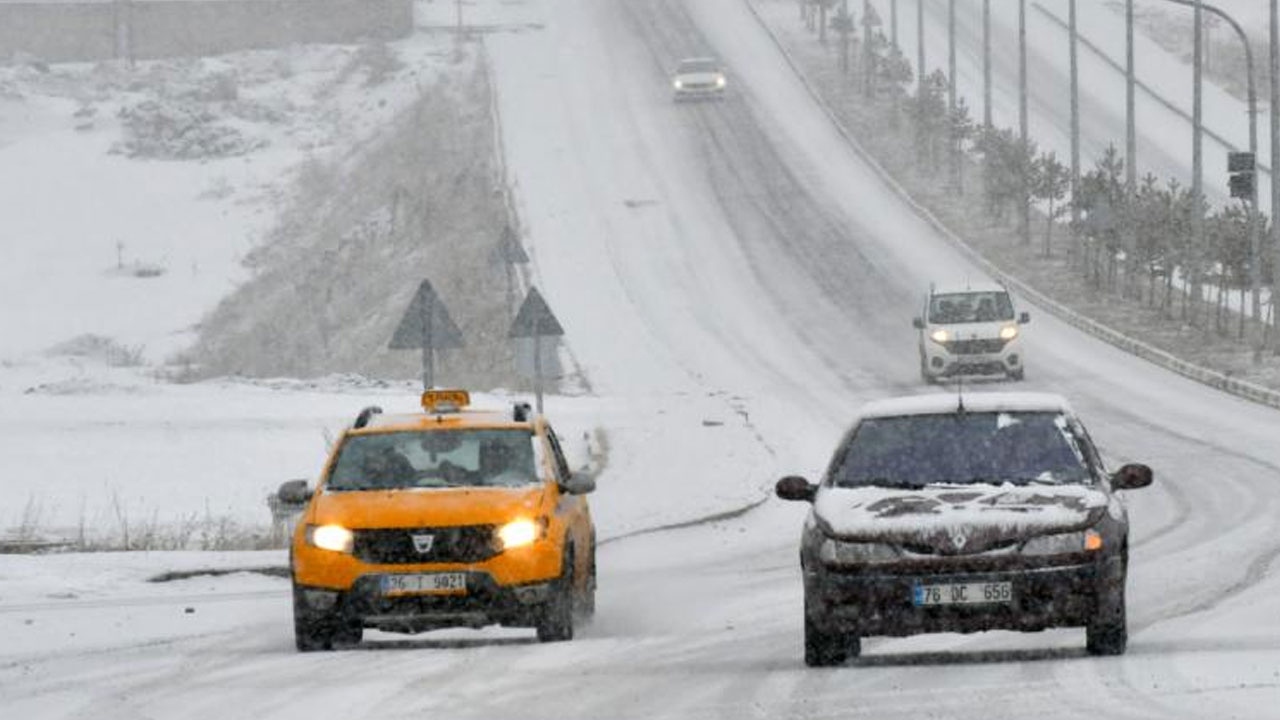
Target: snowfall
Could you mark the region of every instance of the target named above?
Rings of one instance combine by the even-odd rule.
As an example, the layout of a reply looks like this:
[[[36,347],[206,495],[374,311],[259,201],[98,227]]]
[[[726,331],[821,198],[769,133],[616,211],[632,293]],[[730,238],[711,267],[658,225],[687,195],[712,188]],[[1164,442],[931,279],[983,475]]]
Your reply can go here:
[[[547,398],[547,411],[570,443],[571,462],[599,473],[591,505],[600,538],[598,615],[569,643],[539,644],[528,631],[495,628],[404,636],[369,632],[359,650],[301,655],[294,651],[285,550],[0,554],[0,714],[7,718],[448,717],[642,718],[1279,717],[1280,706],[1280,414],[1166,372],[1068,327],[1027,302],[1027,389],[1066,395],[1113,466],[1137,460],[1155,468],[1154,486],[1125,496],[1132,522],[1128,593],[1129,653],[1115,658],[1086,656],[1083,630],[871,638],[847,667],[809,670],[803,664],[798,539],[808,506],[772,498],[773,481],[791,473],[816,478],[859,405],[876,398],[950,390],[920,385],[911,317],[928,282],[983,277],[833,122],[779,49],[778,37],[804,32],[793,0],[477,0],[464,6],[493,64],[506,167],[531,258],[529,277],[561,319],[574,364],[592,390]],[[189,346],[199,319],[249,274],[240,261],[269,232],[277,199],[308,157],[348,153],[404,107],[448,50],[454,3],[419,3],[419,33],[394,45],[408,69],[374,93],[332,80],[351,48],[289,48],[290,78],[274,76],[272,52],[204,62],[246,64],[262,71],[245,100],[289,110],[287,121],[245,129],[266,142],[235,156],[201,162],[150,161],[111,151],[120,135],[115,108],[146,89],[100,89],[98,115],[84,118],[73,96],[32,90],[48,80],[17,74],[0,83],[0,338],[0,530],[38,540],[185,526],[190,546],[218,547],[225,535],[271,524],[265,497],[284,480],[315,477],[329,442],[367,404],[408,411],[416,402],[413,378],[220,379],[188,384],[164,382],[154,370]],[[1142,100],[1140,142],[1153,172],[1189,172],[1184,63],[1144,40],[1142,79],[1172,101]],[[1041,0],[1031,25],[1033,65],[1039,72],[1031,129],[1046,147],[1062,142],[1063,31],[1050,19],[1066,2]],[[727,62],[731,88],[722,103],[673,104],[667,75],[679,57],[712,54]],[[1095,149],[1123,136],[1121,82],[1114,67],[1091,55],[1087,142]],[[1107,3],[1080,3],[1086,36],[1115,57],[1118,17]],[[1214,90],[1207,122],[1223,138],[1243,138],[1242,103]],[[115,339],[136,358],[123,365],[67,341],[90,333]],[[477,403],[504,404],[527,396],[500,388],[477,388]],[[931,35],[945,29],[945,2],[927,2]],[[961,56],[965,76],[981,77],[972,35]],[[1013,16],[999,21],[999,47],[1012,53]],[[914,3],[900,2],[903,28],[915,28]]]

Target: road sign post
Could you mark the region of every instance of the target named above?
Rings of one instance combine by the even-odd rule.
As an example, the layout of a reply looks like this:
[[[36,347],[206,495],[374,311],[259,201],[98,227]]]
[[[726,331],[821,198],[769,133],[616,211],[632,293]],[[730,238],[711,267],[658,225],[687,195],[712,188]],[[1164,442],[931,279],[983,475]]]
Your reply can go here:
[[[534,381],[536,400],[536,411],[541,414],[543,409],[542,337],[558,337],[564,334],[563,329],[536,288],[530,288],[529,292],[518,312],[509,332],[510,338],[532,338],[534,351]]]
[[[428,280],[423,280],[409,306],[406,310],[389,344],[389,349],[422,349],[422,374],[424,391],[434,386],[434,353],[439,350],[463,347],[463,336]]]

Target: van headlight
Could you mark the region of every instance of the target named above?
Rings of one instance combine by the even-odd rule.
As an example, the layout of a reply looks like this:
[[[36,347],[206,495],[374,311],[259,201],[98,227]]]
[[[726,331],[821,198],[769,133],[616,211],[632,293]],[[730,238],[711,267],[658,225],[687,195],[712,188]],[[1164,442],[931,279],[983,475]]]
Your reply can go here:
[[[900,555],[897,549],[890,545],[882,543],[870,543],[850,542],[827,538],[819,548],[819,558],[825,565],[851,565],[884,563],[893,562],[899,559]]]
[[[1021,554],[1037,556],[1056,555],[1098,551],[1102,549],[1103,543],[1101,535],[1096,530],[1087,530],[1082,532],[1064,533],[1034,537],[1022,545]]]
[[[527,519],[520,519],[506,524],[500,527],[497,532],[498,539],[502,550],[506,550],[530,545],[545,535],[546,525],[545,521],[539,522]]]
[[[678,90],[682,89],[684,85],[683,81],[679,79],[673,80],[673,85],[674,89]]]
[[[952,339],[951,333],[944,329],[939,329],[933,331],[929,336],[935,343],[944,344]]]
[[[720,75],[715,78],[715,87],[723,89],[726,85],[726,79],[724,75]]]
[[[341,526],[331,524],[318,526],[308,525],[306,531],[306,543],[318,548],[335,552],[352,553],[354,542],[354,536],[351,530]]]
[[[1007,325],[1002,327],[999,334],[1000,339],[1007,341],[1009,341],[1017,337],[1019,333],[1019,330],[1016,325]]]

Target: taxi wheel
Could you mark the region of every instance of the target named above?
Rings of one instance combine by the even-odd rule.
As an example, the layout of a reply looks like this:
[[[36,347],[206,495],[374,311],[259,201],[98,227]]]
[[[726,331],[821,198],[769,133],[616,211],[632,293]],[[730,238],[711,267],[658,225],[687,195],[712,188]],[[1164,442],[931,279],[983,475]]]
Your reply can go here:
[[[572,640],[574,617],[573,557],[571,551],[565,558],[562,564],[562,576],[554,581],[550,597],[540,609],[536,624],[537,639],[541,642],[554,642]]]
[[[298,590],[295,586],[294,593],[294,624],[296,649],[301,652],[313,652],[360,644],[364,630],[361,625],[348,621],[337,613],[318,615],[307,609]]]
[[[595,554],[593,550],[590,560],[588,574],[582,596],[579,603],[576,608],[576,612],[578,616],[584,619],[588,619],[593,617],[595,613],[597,581],[597,576]]]

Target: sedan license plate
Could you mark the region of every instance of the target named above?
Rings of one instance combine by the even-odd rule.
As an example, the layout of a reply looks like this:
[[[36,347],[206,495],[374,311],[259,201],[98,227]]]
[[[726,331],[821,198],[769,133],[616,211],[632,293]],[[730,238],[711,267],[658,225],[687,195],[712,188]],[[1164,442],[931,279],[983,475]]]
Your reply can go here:
[[[384,575],[381,579],[381,590],[384,595],[427,594],[452,594],[459,595],[466,594],[466,573],[432,573],[430,574],[404,574]]]
[[[959,605],[978,604],[1008,604],[1012,602],[1012,582],[1000,582],[953,583],[939,584],[916,584],[913,589],[913,602],[915,606]]]

